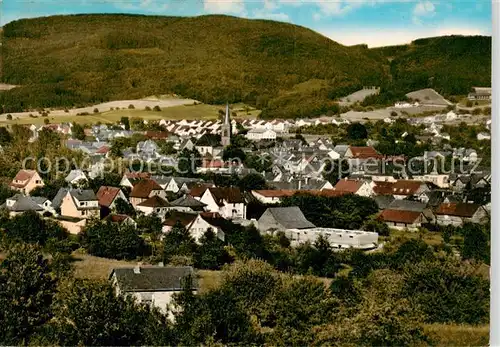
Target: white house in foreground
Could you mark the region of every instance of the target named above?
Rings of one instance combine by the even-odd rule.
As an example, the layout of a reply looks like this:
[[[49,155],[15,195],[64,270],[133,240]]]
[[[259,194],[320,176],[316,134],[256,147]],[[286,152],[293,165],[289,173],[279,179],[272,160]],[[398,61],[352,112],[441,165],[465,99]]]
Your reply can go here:
[[[173,295],[182,291],[183,280],[190,275],[193,281],[192,289],[195,294],[198,289],[196,278],[192,267],[174,267],[152,266],[137,266],[128,268],[116,268],[112,270],[109,278],[116,291],[117,295],[130,295],[135,298],[137,302],[151,305],[156,307],[165,313],[169,313],[169,319],[173,318],[172,311],[168,309],[173,299]]]

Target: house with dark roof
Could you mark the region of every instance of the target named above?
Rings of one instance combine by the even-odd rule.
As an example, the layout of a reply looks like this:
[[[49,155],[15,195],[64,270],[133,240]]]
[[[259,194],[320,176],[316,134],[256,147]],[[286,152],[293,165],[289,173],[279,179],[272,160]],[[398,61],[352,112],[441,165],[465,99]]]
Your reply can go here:
[[[191,196],[191,195],[186,194],[181,197],[180,198],[170,202],[171,208],[171,210],[175,210],[181,212],[202,212],[206,209],[205,208],[207,205]]]
[[[195,220],[198,214],[197,213],[193,213],[174,211],[170,211],[169,215],[167,216],[163,222],[162,231],[164,233],[168,233],[178,222],[182,227],[188,228],[191,223]]]
[[[144,172],[128,172],[123,175],[123,176],[119,185],[123,187],[133,188],[135,183],[136,183],[141,180],[145,179],[149,179],[151,177],[150,173]]]
[[[224,229],[231,223],[222,217],[219,213],[215,212],[200,212],[187,228],[190,234],[196,242],[200,243],[200,240],[206,232],[210,229],[213,231],[217,238],[223,241],[225,240],[225,236]]]
[[[43,187],[44,183],[37,171],[33,170],[26,170],[24,169],[19,171],[9,185],[11,189],[18,191],[26,195],[29,195],[31,191],[38,187]]]
[[[198,290],[198,282],[192,267],[175,267],[153,266],[138,266],[126,268],[114,268],[109,275],[109,279],[116,291],[116,295],[131,295],[138,303],[147,304],[156,307],[164,313],[168,313],[170,320],[173,316],[169,307],[175,294],[183,291],[184,280],[189,276],[192,280],[192,289],[195,294]]]
[[[489,213],[482,205],[459,202],[457,203],[442,203],[434,212],[436,219],[436,223],[440,225],[447,225],[460,226],[468,222],[482,224],[486,223],[489,218]]]
[[[6,209],[11,217],[25,212],[32,211],[42,214],[49,209],[51,209],[51,205],[49,200],[45,198],[40,197],[36,197],[26,196],[22,194],[18,193],[13,196],[13,197],[6,199],[6,202],[0,206],[0,208]]]
[[[278,231],[285,231],[291,229],[304,229],[315,228],[315,225],[306,219],[299,207],[293,206],[291,207],[278,207],[268,208],[258,220],[258,230],[264,233],[272,233]]]
[[[61,212],[61,216],[74,218],[87,219],[95,217],[99,217],[100,208],[98,200],[94,192],[90,189],[69,189],[64,196],[61,203],[60,208]]]
[[[158,183],[151,179],[142,179],[136,183],[133,187],[131,192],[129,196],[129,201],[134,207],[143,202],[156,195],[166,200],[166,193]]]
[[[149,215],[154,214],[163,219],[165,215],[169,210],[171,206],[169,202],[165,199],[158,195],[154,195],[135,206],[136,210],[143,212],[145,215]]]
[[[223,188],[207,188],[202,195],[199,201],[207,205],[205,209],[209,212],[218,212],[223,217],[227,219],[235,219],[237,218],[246,219],[246,202],[241,192],[238,188],[230,187],[225,187]]]

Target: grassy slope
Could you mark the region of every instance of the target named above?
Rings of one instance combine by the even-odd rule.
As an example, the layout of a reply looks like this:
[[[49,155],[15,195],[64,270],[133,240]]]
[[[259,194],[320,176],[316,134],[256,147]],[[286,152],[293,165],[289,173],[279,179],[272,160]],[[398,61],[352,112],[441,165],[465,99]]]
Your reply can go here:
[[[135,109],[132,110],[126,109],[104,111],[99,113],[80,116],[74,115],[68,115],[48,116],[50,123],[74,122],[82,124],[109,123],[115,123],[123,117],[136,117],[148,120],[158,120],[162,119],[175,120],[188,119],[186,120],[199,119],[214,120],[219,118],[218,110],[225,108],[221,105],[219,106],[203,104],[199,104],[195,106],[176,106],[163,108],[160,112]],[[36,118],[28,117],[23,117],[18,119],[15,117],[11,120],[0,120],[0,124],[44,124],[45,117],[41,117],[37,112],[32,113],[37,116]],[[256,118],[261,111],[252,109],[247,114],[244,110],[237,107],[239,105],[233,105],[233,111],[237,110],[237,118]]]
[[[120,15],[76,15],[20,20],[4,26],[3,64],[4,63],[2,82],[24,85],[18,89],[4,93],[3,104],[9,107],[8,113],[19,107],[83,104],[118,99],[137,98],[161,93],[172,92],[207,103],[217,104],[240,101],[255,102],[258,96],[271,100],[281,93],[294,90],[295,86],[313,79],[319,79],[332,86],[344,80],[370,84],[382,80],[387,70],[379,56],[362,47],[345,47],[305,28],[290,24],[261,20],[251,20],[225,16],[205,16],[186,18]],[[310,91],[306,88],[298,93],[303,95]]]

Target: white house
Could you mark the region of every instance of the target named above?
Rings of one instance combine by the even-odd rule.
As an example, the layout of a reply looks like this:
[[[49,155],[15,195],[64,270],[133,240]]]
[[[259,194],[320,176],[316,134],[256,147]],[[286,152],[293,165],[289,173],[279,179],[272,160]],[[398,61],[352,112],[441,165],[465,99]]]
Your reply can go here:
[[[203,212],[199,213],[192,223],[188,226],[188,230],[190,234],[198,244],[203,236],[208,230],[208,229],[212,229],[217,238],[224,241],[225,237],[224,230],[223,232],[224,225],[227,221],[220,214],[216,212]]]
[[[290,229],[285,231],[285,235],[291,240],[291,245],[296,246],[306,242],[314,243],[322,235],[330,244],[333,249],[347,249],[351,248],[356,249],[372,249],[377,247],[378,243],[378,233],[358,230],[337,229],[331,228],[322,228],[314,227],[316,228],[300,229]]]
[[[218,212],[222,217],[227,219],[246,218],[246,203],[244,198],[239,189],[231,187],[232,188],[207,188],[198,200],[207,205],[205,208],[207,212]]]
[[[247,132],[246,137],[248,139],[253,141],[270,140],[276,140],[277,135],[275,131],[268,129],[262,128],[258,128],[256,129],[252,129]]]
[[[138,303],[147,304],[156,307],[162,312],[168,314],[169,319],[173,320],[173,311],[171,305],[174,294],[181,292],[183,287],[183,279],[187,278],[188,276],[192,278],[192,291],[197,294],[198,288],[197,280],[192,267],[167,267],[161,266],[139,266],[127,268],[116,268],[112,270],[109,279],[114,287],[117,295],[131,295]]]
[[[70,184],[73,185],[79,185],[84,183],[88,181],[88,179],[86,175],[83,171],[79,169],[74,169],[76,170],[71,170],[69,174],[65,177],[65,181]]]

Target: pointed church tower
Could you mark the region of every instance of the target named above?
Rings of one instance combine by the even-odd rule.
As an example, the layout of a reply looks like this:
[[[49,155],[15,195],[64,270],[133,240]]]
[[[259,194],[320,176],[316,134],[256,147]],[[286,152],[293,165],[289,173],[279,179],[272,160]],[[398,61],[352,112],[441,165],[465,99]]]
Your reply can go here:
[[[231,124],[229,106],[230,105],[226,104],[226,111],[224,121],[221,128],[222,134],[221,133],[221,138],[222,146],[226,147],[230,144],[231,136]]]

